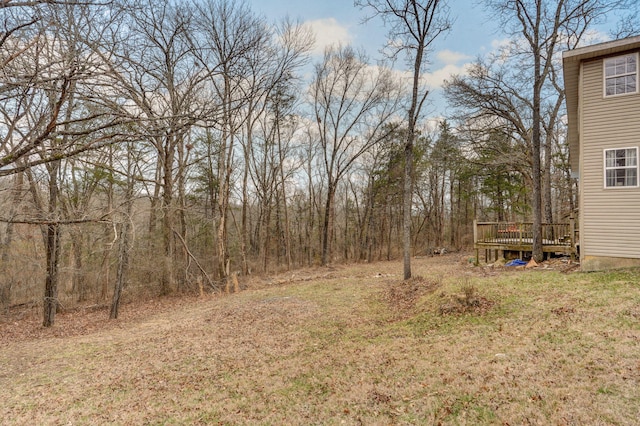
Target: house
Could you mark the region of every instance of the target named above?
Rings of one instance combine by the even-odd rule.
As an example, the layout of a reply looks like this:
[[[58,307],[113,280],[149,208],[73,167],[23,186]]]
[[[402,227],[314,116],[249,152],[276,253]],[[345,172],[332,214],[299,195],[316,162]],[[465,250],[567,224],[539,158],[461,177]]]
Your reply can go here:
[[[574,49],[563,53],[563,68],[568,119],[568,139],[572,172],[579,178],[579,224],[581,269],[587,271],[623,267],[640,266],[640,184],[639,180],[640,118],[640,96],[639,69],[640,36]]]

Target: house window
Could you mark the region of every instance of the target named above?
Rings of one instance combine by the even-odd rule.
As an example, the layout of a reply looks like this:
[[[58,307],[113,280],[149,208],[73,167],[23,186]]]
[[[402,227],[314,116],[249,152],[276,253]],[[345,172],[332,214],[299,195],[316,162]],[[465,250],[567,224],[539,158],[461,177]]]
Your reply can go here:
[[[605,161],[605,188],[622,187],[638,187],[638,148],[624,148],[622,149],[609,149],[604,151]]]
[[[605,88],[605,96],[612,96],[630,93],[637,93],[637,64],[638,60],[637,53],[614,57],[604,60]]]

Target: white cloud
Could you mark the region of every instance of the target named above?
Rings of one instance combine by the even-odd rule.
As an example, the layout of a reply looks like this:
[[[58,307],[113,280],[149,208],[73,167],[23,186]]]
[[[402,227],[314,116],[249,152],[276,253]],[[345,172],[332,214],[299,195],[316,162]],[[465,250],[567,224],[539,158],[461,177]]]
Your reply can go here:
[[[331,45],[341,44],[346,45],[352,42],[353,38],[349,31],[348,27],[342,25],[334,18],[328,18],[326,19],[319,19],[305,22],[305,25],[309,27],[314,34],[316,40],[313,52],[314,55],[323,55],[325,48]]]
[[[493,39],[491,42],[491,47],[493,51],[497,51],[501,49],[510,45],[512,41],[511,39],[507,38],[503,38],[501,39]]]
[[[445,80],[449,80],[454,75],[466,75],[471,64],[471,62],[467,62],[460,65],[452,64],[448,64],[436,70],[423,72],[421,76],[421,82],[428,87],[430,91],[441,89]],[[402,81],[410,87],[412,83],[412,73],[408,70],[393,70],[397,80]]]
[[[444,81],[451,78],[454,75],[466,75],[468,71],[472,57],[466,54],[445,49],[436,53],[436,59],[445,65],[432,71],[423,72],[421,80],[431,90],[442,88]],[[402,72],[403,76],[406,81],[410,81],[411,77],[411,73],[406,70]]]
[[[450,79],[454,75],[466,75],[468,72],[468,68],[470,65],[470,63],[466,63],[461,65],[451,64],[446,65],[443,67],[432,72],[428,72],[424,74],[423,82],[429,87],[433,89],[440,88],[442,87],[445,80]]]
[[[590,45],[604,42],[611,41],[611,38],[609,34],[599,31],[594,29],[586,32],[583,36],[581,40],[580,47],[586,46]]]
[[[442,67],[432,71],[423,71],[420,77],[422,83],[428,87],[430,91],[441,89],[445,80],[450,80],[453,75],[466,75],[469,71],[469,67],[471,66],[471,62],[466,62],[460,65],[452,64],[448,64]],[[398,81],[402,81],[410,87],[413,79],[413,73],[408,70],[393,70],[394,73]]]
[[[447,65],[454,65],[460,62],[465,61],[471,59],[471,56],[458,52],[451,51],[451,50],[446,49],[436,53],[437,59]]]

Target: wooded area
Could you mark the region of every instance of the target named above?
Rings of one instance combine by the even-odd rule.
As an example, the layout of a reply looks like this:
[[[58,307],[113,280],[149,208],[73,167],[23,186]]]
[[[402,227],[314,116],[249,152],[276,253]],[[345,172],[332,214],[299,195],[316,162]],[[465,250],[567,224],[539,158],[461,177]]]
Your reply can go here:
[[[1,1],[0,66],[0,247],[0,301],[3,307],[30,302],[43,305],[45,326],[54,324],[56,310],[81,303],[112,304],[111,317],[117,317],[119,300],[182,292],[223,291],[230,277],[338,262],[366,262],[400,257],[403,246],[403,215],[409,219],[411,255],[431,255],[435,249],[463,250],[473,244],[473,221],[532,221],[535,246],[536,223],[565,221],[575,209],[577,193],[569,169],[563,117],[563,90],[557,52],[577,46],[591,22],[629,2],[585,0],[491,2],[510,29],[512,41],[493,57],[479,59],[468,72],[447,82],[447,96],[457,111],[456,120],[428,120],[420,110],[429,92],[419,77],[423,59],[414,57],[410,79],[391,65],[377,64],[353,46],[332,46],[319,59],[312,59],[313,36],[303,24],[286,19],[269,23],[242,2],[229,0],[158,1]],[[406,13],[387,16],[405,19],[423,2],[446,16],[445,2],[404,1],[382,2]],[[447,29],[446,25],[425,36],[426,42]],[[360,2],[370,12],[377,2]]]

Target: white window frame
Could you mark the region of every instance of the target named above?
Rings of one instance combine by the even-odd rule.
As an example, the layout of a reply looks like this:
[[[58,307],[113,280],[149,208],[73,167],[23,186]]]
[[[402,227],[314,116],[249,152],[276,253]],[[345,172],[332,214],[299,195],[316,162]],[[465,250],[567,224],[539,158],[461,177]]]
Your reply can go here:
[[[639,89],[639,61],[638,52],[634,53],[630,53],[611,57],[603,59],[603,97],[609,98],[628,95],[633,94],[637,94]],[[613,78],[625,77],[625,76],[635,75],[635,91],[631,92],[627,92],[615,94],[607,94],[607,80]],[[619,74],[615,74],[611,76],[607,76],[606,69],[607,63],[614,60],[628,56],[634,56],[636,60],[636,67],[635,72],[627,72]]]
[[[603,166],[604,171],[603,175],[604,179],[604,189],[621,189],[638,188],[640,179],[640,160],[638,156],[639,150],[637,146],[633,147],[609,148],[603,150]],[[607,186],[607,171],[612,170],[619,170],[622,169],[636,169],[636,180],[635,185]],[[620,151],[623,150],[634,150],[635,154],[636,164],[631,166],[617,166],[607,167],[607,152],[612,151]]]

